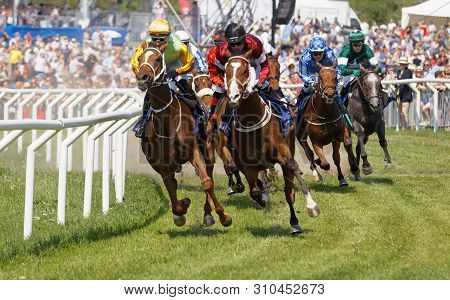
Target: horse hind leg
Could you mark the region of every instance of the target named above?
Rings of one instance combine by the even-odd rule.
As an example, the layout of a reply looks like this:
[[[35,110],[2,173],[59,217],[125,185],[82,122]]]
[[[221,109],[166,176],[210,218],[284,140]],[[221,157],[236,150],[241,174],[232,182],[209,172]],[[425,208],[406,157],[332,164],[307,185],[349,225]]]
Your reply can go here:
[[[209,227],[215,224],[215,221],[213,216],[212,215],[212,205],[210,196],[206,193],[205,198],[206,198],[204,208],[204,215],[203,224],[205,227]],[[213,178],[213,170],[214,166],[213,164],[211,165],[207,165],[206,167],[207,173],[210,178]]]
[[[309,146],[305,138],[301,140],[299,138],[299,142],[300,144],[303,148],[305,152],[305,154],[307,158],[310,163],[310,169],[312,170],[313,178],[315,182],[318,182],[323,180],[322,176],[318,170],[315,163],[314,158],[314,153]]]
[[[301,175],[301,172],[298,164],[293,158],[289,150],[284,152],[283,147],[280,151],[280,154],[278,160],[281,166],[287,168],[288,171],[292,172],[297,179],[300,185],[302,192],[306,199],[306,204],[307,212],[310,217],[316,217],[320,215],[320,209],[317,203],[313,199]]]
[[[284,190],[286,202],[288,203],[290,212],[290,217],[291,235],[296,235],[302,233],[302,230],[299,224],[299,221],[296,215],[294,207],[295,199],[295,190],[293,180],[294,176],[294,172],[292,172],[285,164],[282,168],[285,185]]]
[[[331,167],[328,161],[327,161],[323,151],[323,147],[313,143],[313,147],[315,152],[318,156],[320,161],[320,168],[327,171],[330,170]]]
[[[253,168],[246,168],[244,167],[242,171],[243,171],[245,177],[246,177],[250,192],[250,196],[254,204],[255,208],[260,209],[264,208],[266,205],[266,201],[265,203],[262,199],[262,192],[258,184],[259,179],[258,178],[258,171]]]
[[[161,174],[166,188],[169,194],[169,197],[171,201],[173,217],[173,220],[176,226],[180,227],[186,224],[186,220],[185,215],[189,206],[191,202],[190,199],[186,198],[180,201],[177,200],[177,181],[173,172],[168,174]]]
[[[332,157],[333,155],[333,160],[337,168],[338,174],[339,187],[349,186],[342,172],[340,164],[340,154],[339,152],[341,143],[339,141],[335,141],[332,143],[333,147],[333,152]]]
[[[204,191],[207,196],[207,201],[212,201],[215,207],[215,210],[219,217],[221,224],[226,227],[230,226],[232,224],[232,220],[231,216],[225,213],[224,209],[218,200],[214,192],[214,183],[211,177],[207,173],[204,160],[199,149],[197,144],[195,144],[194,149],[192,162],[196,165],[198,170],[201,181],[202,186]]]

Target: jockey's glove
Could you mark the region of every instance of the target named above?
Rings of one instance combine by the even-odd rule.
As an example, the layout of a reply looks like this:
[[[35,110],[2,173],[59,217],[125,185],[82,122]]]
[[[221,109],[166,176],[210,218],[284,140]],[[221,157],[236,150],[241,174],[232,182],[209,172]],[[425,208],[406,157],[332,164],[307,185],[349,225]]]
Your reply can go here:
[[[262,86],[262,83],[258,81],[256,85],[255,86],[255,87],[258,91],[261,90]]]
[[[360,75],[360,71],[358,70],[353,70],[353,75],[357,77],[358,76]]]
[[[167,75],[168,78],[173,79],[174,79],[179,75],[176,69],[172,69],[168,71],[166,75]]]

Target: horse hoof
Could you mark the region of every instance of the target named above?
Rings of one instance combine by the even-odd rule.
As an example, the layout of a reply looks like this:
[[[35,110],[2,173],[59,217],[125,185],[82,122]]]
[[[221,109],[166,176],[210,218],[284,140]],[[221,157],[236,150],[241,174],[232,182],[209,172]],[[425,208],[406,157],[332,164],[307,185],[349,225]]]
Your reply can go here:
[[[346,180],[345,179],[341,179],[340,181],[339,179],[339,187],[343,187],[348,186],[348,184]]]
[[[173,220],[175,225],[179,227],[181,227],[185,225],[186,221],[186,217],[184,215],[182,216],[173,215]]]
[[[178,165],[176,168],[175,172],[177,173],[181,173],[182,171],[182,165]]]
[[[385,168],[388,169],[393,169],[394,168],[394,164],[392,163],[385,163]]]
[[[291,225],[291,235],[294,236],[302,233],[302,230],[300,226],[298,225]]]
[[[254,200],[252,200],[253,202],[254,207],[259,210],[262,210],[264,207],[258,202]]]
[[[315,182],[319,182],[322,181],[323,178],[322,177],[320,173],[316,170],[314,170],[313,173],[313,179]]]
[[[203,224],[205,227],[209,227],[215,224],[215,220],[212,215],[205,215],[204,219]]]
[[[264,207],[265,206],[268,204],[270,197],[268,190],[266,190],[262,192],[262,198],[261,200],[265,203]]]
[[[365,167],[364,165],[362,168],[362,171],[364,175],[368,175],[372,174],[373,170],[371,166]]]
[[[326,170],[326,171],[330,170],[330,164],[329,163],[325,163],[320,165],[321,169]]]
[[[232,195],[236,193],[234,188],[233,187],[229,187],[228,190],[227,194],[228,196]]]
[[[355,181],[361,181],[361,176],[358,174],[353,175],[355,176]]]
[[[313,218],[317,217],[319,216],[321,212],[319,206],[317,205],[313,208],[307,208],[307,212],[308,216],[312,217]]]
[[[234,185],[234,189],[236,193],[243,193],[245,191],[245,187],[242,183],[238,183]]]
[[[232,225],[232,217],[230,215],[226,214],[225,215],[225,220],[222,220],[221,218],[221,223],[224,227],[228,227]]]

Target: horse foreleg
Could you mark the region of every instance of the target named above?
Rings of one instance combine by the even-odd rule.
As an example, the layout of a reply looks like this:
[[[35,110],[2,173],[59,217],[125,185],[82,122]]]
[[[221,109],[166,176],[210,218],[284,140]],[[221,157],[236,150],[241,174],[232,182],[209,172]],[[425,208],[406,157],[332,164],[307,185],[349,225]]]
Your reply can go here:
[[[318,170],[317,169],[314,160],[314,153],[309,146],[307,140],[307,132],[305,126],[299,130],[297,137],[298,141],[304,150],[305,154],[307,158],[310,163],[310,169],[312,170],[313,174],[314,181],[318,182],[322,180],[322,176]]]
[[[353,123],[354,127],[355,135],[356,133],[358,139],[357,154],[358,156],[358,147],[359,145],[362,160],[363,160],[362,168],[363,174],[368,175],[372,173],[372,168],[369,163],[367,157],[365,146],[368,140],[368,136],[366,136],[361,125],[359,123],[355,122]],[[358,165],[359,163],[359,157],[358,159]]]
[[[307,212],[310,217],[317,217],[320,213],[320,209],[317,203],[313,199],[301,175],[301,172],[298,164],[293,158],[287,146],[281,146],[280,151],[278,157],[278,163],[283,167],[287,168],[297,179],[301,187],[302,192],[306,198],[306,202]]]
[[[228,194],[239,193],[244,192],[245,188],[241,178],[240,174],[230,150],[228,147],[228,139],[223,132],[219,131],[219,152],[224,164],[228,166],[228,170],[230,174],[228,177],[229,179],[229,190]],[[234,175],[236,179],[236,184],[231,176]]]
[[[323,146],[317,144],[313,142],[315,141],[311,141],[315,152],[318,156],[320,161],[320,168],[324,170],[330,170],[330,165],[328,161],[326,159],[323,150]]]
[[[282,168],[285,185],[284,190],[286,201],[289,205],[290,217],[291,233],[292,235],[299,234],[302,232],[298,219],[296,215],[294,206],[295,200],[295,190],[293,180],[294,176],[294,172],[289,169],[287,165],[283,165]]]
[[[346,150],[348,157],[349,165],[350,163],[351,172],[355,177],[356,182],[361,180],[361,178],[359,174],[359,168],[357,160],[353,152],[351,134],[349,129],[345,126],[344,129],[343,134],[343,138],[344,146]]]
[[[194,147],[192,163],[197,167],[201,181],[202,186],[204,191],[207,196],[207,202],[212,200],[215,207],[215,210],[219,217],[221,224],[226,227],[231,225],[232,221],[231,216],[225,213],[224,209],[218,200],[214,192],[214,183],[211,177],[208,176],[203,157],[197,144],[195,143]],[[211,206],[211,202],[209,205]]]
[[[393,164],[389,153],[387,147],[387,141],[385,137],[385,124],[383,120],[382,120],[379,125],[376,131],[379,139],[379,143],[382,148],[384,152],[385,158],[384,157],[385,163],[385,168],[394,168],[394,164]]]
[[[339,185],[340,187],[347,186],[348,186],[348,184],[345,179],[341,169],[340,162],[340,153],[339,153],[341,141],[334,141],[332,142],[333,148],[333,152],[332,157],[333,155],[333,160],[337,168],[338,173],[338,177]]]
[[[254,168],[244,167],[243,166],[242,170],[249,186],[250,194],[250,196],[254,203],[257,209],[261,209],[265,207],[267,203],[263,201],[262,192],[261,187],[262,189],[262,183],[258,178],[258,170]]]
[[[163,179],[166,188],[169,194],[169,197],[171,201],[173,217],[173,220],[176,226],[183,226],[186,222],[186,217],[184,216],[187,212],[187,210],[190,205],[190,199],[186,198],[178,202],[177,195],[177,180],[175,179],[175,175],[172,171],[172,173],[162,173],[161,175]]]

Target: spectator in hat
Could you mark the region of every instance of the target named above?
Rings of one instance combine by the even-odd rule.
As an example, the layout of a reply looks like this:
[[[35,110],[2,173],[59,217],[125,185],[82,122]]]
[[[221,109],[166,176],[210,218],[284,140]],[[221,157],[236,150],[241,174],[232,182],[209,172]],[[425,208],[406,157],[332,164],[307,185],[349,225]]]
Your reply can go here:
[[[420,126],[428,126],[430,123],[430,101],[432,94],[423,83],[417,83],[416,85],[415,83],[417,89],[420,93],[421,103],[421,108],[423,116],[423,120],[420,124]],[[423,66],[418,66],[415,71],[414,78],[414,79],[418,78],[416,79],[424,78]]]
[[[399,96],[397,100],[401,124],[401,129],[403,130],[408,128],[409,114],[409,110],[410,104],[413,99],[412,95],[412,91],[408,84],[403,84],[399,86]],[[407,57],[404,56],[399,59],[400,68],[397,73],[397,77],[399,80],[406,79],[412,79],[412,71],[408,68],[409,64]]]

